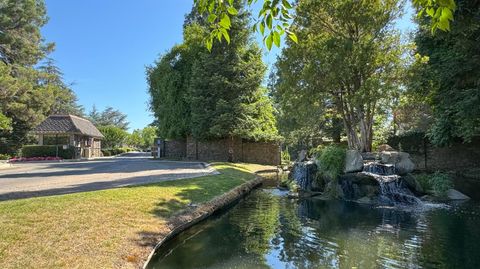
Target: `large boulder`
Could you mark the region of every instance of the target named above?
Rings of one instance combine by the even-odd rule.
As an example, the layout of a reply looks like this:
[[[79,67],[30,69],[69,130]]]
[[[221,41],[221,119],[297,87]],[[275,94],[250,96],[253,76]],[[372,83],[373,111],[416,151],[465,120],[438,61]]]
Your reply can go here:
[[[451,200],[467,200],[471,198],[462,193],[454,189],[449,189],[446,194],[447,197]]]
[[[412,174],[407,174],[401,178],[408,188],[418,194],[422,194],[426,192],[425,191],[422,186],[416,179]]]
[[[389,145],[387,144],[382,144],[380,145],[379,145],[377,150],[380,152],[387,151],[394,151],[396,150]]]
[[[358,173],[348,173],[340,176],[338,185],[341,186],[343,198],[347,200],[355,200],[365,196],[370,197],[376,197],[379,192],[379,183],[372,175],[367,173],[360,172]]]
[[[298,154],[298,156],[296,160],[296,162],[302,162],[307,161],[307,154],[308,154],[307,150],[301,150]]]
[[[363,158],[361,153],[357,150],[347,150],[346,152],[345,165],[344,172],[346,173],[359,172],[363,170]]]
[[[405,175],[412,172],[415,168],[415,164],[411,161],[410,156],[409,154],[405,152],[391,151],[384,151],[380,153],[381,162],[385,164],[394,164],[397,174],[401,175]]]
[[[377,153],[375,152],[362,152],[361,154],[364,161],[374,161],[378,159]]]
[[[365,185],[378,185],[378,181],[371,174],[359,172],[360,173],[347,173],[339,176],[339,180],[340,182],[345,181],[349,181],[356,184]]]

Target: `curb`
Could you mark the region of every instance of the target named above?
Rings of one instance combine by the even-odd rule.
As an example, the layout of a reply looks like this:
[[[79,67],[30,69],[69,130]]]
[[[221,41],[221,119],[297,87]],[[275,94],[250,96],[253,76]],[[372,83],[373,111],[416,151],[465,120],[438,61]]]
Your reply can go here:
[[[0,162],[0,170],[4,169],[8,169],[13,168],[12,164],[8,162]]]
[[[237,201],[245,196],[255,188],[262,184],[263,178],[257,175],[255,179],[238,186],[226,193],[192,209],[187,209],[178,215],[173,217],[167,222],[170,230],[166,236],[157,243],[149,255],[141,268],[146,269],[148,264],[151,260],[157,250],[164,244],[183,231],[204,220],[213,214]]]

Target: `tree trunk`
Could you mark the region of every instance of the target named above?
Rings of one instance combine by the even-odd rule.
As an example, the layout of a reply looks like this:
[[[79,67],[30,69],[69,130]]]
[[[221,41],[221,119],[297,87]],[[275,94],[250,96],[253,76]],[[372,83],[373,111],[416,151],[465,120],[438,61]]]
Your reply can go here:
[[[342,116],[344,123],[345,129],[347,134],[348,148],[358,150],[362,152],[368,152],[372,150],[373,130],[373,117],[369,116],[366,117],[364,113],[361,112],[361,109],[357,109],[356,111],[348,110],[342,112]]]
[[[373,139],[372,130],[372,123],[369,119],[365,119],[365,117],[362,117],[360,121],[360,130],[361,146],[360,150],[363,152],[370,152],[372,149],[372,137]]]

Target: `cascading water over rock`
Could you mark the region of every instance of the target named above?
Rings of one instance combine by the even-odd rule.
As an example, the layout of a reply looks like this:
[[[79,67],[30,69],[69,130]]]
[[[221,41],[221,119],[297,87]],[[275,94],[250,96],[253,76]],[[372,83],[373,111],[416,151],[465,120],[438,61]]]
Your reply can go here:
[[[401,179],[401,177],[395,174],[395,166],[391,164],[383,164],[376,162],[369,162],[364,165],[363,173],[371,176],[375,178],[379,184],[380,188],[380,194],[379,196],[380,202],[396,205],[399,204],[422,204],[421,200],[415,196],[413,194],[405,185]]]
[[[317,171],[317,167],[314,161],[306,161],[302,162],[297,162],[293,167],[292,171],[291,176],[301,190],[309,190],[314,179],[315,175]]]

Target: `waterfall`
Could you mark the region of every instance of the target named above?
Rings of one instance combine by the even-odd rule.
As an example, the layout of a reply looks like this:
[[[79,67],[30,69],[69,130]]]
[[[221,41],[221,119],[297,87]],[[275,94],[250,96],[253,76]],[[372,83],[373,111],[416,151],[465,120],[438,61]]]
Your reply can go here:
[[[375,178],[379,184],[380,188],[380,201],[386,203],[395,205],[414,204],[422,204],[422,201],[413,194],[405,185],[401,179],[401,177],[395,174],[395,166],[391,164],[383,164],[376,162],[369,162],[364,165],[363,173],[371,176]]]
[[[313,179],[314,181],[315,174],[317,170],[316,164],[312,161],[307,161],[303,162],[296,162],[292,170],[292,177],[301,190],[309,190],[312,182]]]

